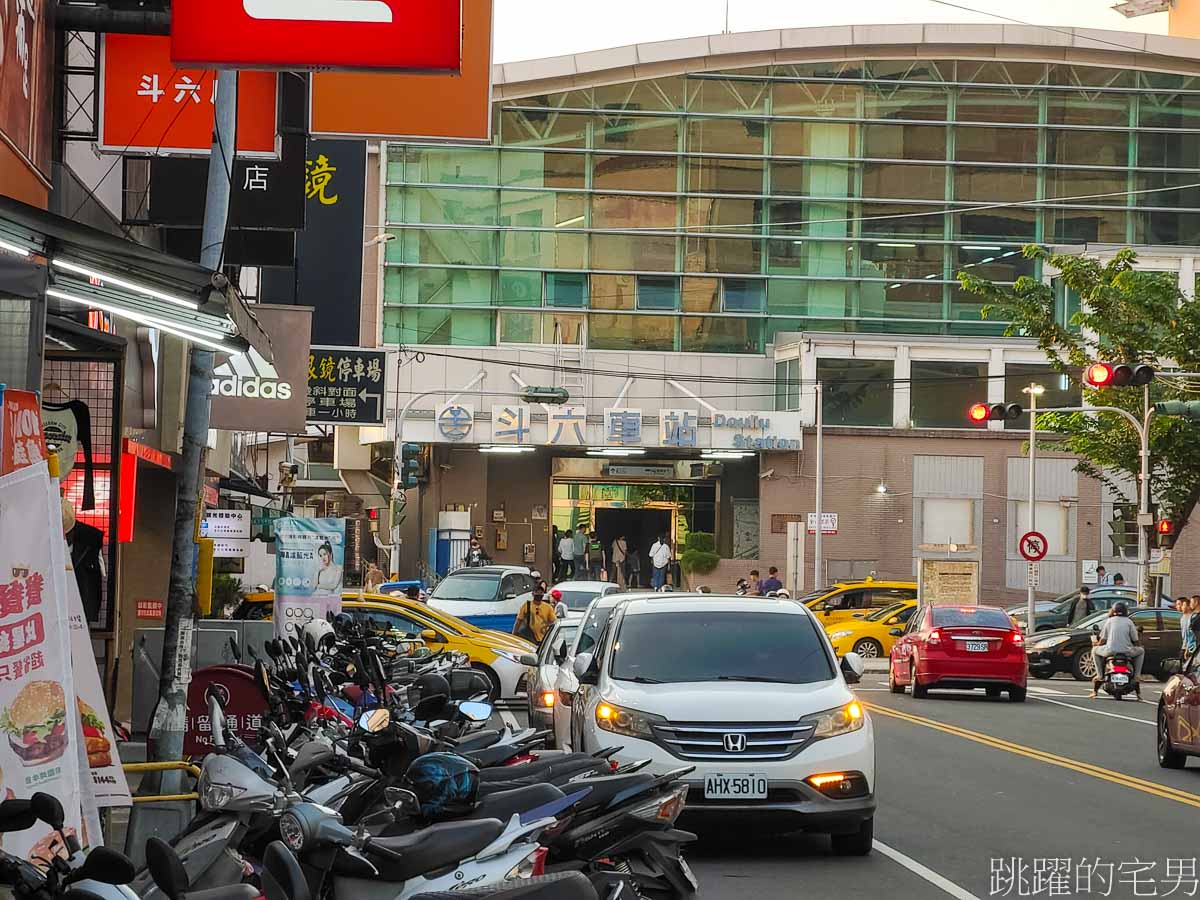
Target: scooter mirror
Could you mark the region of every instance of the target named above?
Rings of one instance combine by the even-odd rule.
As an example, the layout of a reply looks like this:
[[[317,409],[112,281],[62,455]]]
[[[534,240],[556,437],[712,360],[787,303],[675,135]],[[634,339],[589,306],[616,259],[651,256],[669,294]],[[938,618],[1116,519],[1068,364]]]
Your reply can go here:
[[[172,847],[160,838],[152,837],[147,840],[146,851],[147,865],[154,882],[167,896],[170,900],[179,900],[190,889],[190,880],[185,867]]]
[[[32,828],[38,823],[38,818],[33,810],[31,801],[26,799],[10,799],[0,803],[0,833],[18,832]]]
[[[42,792],[36,792],[30,799],[33,812],[37,819],[49,825],[54,831],[61,831],[63,827],[65,818],[63,806],[59,800],[53,796]]]
[[[459,711],[464,717],[473,722],[486,722],[491,716],[493,709],[491,705],[487,703],[469,701],[465,701],[460,703],[458,707]]]
[[[854,651],[850,651],[843,656],[841,664],[841,670],[847,684],[855,684],[860,681],[865,670],[865,664],[861,656]]]
[[[569,611],[566,603],[560,601],[555,607],[555,613],[557,620],[565,619]]]
[[[261,660],[257,660],[255,664],[255,683],[263,697],[269,702],[271,698],[270,678],[265,665]]]
[[[409,790],[397,787],[386,787],[385,792],[385,797],[388,805],[402,812],[408,813],[419,812],[420,808],[420,802],[416,794]]]
[[[383,731],[388,728],[391,723],[390,711],[381,708],[365,712],[361,715],[358,723],[360,728],[369,733],[378,733]]]
[[[132,862],[122,853],[103,846],[97,846],[89,852],[81,866],[71,874],[70,881],[93,880],[101,883],[113,885],[126,885],[135,878],[137,871]]]

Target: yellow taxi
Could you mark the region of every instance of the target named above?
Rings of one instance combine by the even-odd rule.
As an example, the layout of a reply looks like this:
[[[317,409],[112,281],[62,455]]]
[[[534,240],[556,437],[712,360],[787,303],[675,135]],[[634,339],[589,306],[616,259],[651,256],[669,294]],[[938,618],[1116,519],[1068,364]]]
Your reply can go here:
[[[838,658],[851,650],[866,659],[887,658],[898,636],[890,632],[903,629],[918,607],[917,600],[904,600],[878,610],[871,611],[859,618],[853,618],[825,626],[825,631]]]
[[[916,600],[918,593],[916,582],[894,581],[877,581],[871,578],[860,581],[841,583],[818,590],[799,598],[816,616],[823,626],[851,619],[857,614],[866,614],[904,600]]]
[[[409,634],[419,634],[431,650],[461,651],[468,656],[472,667],[488,677],[494,698],[511,699],[524,693],[528,669],[521,661],[523,656],[536,654],[536,646],[514,635],[480,629],[460,619],[403,597],[348,591],[343,593],[343,611],[360,621],[372,620],[379,626]],[[248,596],[234,613],[234,619],[253,620],[268,620],[272,617],[273,593],[257,593]]]

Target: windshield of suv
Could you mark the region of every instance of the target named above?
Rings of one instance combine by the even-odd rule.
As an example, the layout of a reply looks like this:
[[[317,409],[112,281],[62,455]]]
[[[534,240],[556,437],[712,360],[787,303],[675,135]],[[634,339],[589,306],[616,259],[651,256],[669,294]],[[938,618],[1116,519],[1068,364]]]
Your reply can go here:
[[[500,576],[472,575],[450,575],[439,583],[431,594],[431,598],[454,601],[492,601],[496,599],[500,582]]]
[[[621,625],[612,659],[611,674],[614,679],[647,683],[715,682],[722,681],[804,684],[829,680],[836,677],[822,640],[808,615],[773,613],[699,611],[627,615]]]
[[[578,654],[592,651],[600,634],[616,606],[611,605],[603,607],[596,607],[588,615],[578,635],[575,653]]]

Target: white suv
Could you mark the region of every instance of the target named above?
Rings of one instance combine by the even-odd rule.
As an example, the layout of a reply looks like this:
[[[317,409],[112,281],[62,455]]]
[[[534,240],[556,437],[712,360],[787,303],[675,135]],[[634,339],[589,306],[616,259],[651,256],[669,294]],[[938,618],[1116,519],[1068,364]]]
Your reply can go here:
[[[596,642],[594,653],[579,652],[572,665],[580,684],[571,709],[572,747],[586,751],[620,746],[615,758],[622,763],[649,758],[656,774],[692,764],[686,813],[778,815],[781,827],[830,834],[835,854],[862,855],[871,852],[875,804],[875,752],[872,723],[848,686],[861,678],[863,664],[856,654],[846,654],[840,666],[825,634],[808,609],[792,600],[672,594],[630,598],[616,607]]]

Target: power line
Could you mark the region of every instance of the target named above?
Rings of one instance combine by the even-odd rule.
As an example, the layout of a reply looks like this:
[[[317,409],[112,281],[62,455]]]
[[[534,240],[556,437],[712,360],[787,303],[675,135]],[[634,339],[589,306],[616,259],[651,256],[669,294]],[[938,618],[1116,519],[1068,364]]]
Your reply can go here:
[[[927,0],[930,2],[942,6],[1002,20],[1015,24],[1041,29],[1070,37],[1077,37],[1073,31],[1056,27],[1033,23],[989,11],[974,8],[945,0]],[[1087,40],[1097,43],[1106,44],[1126,52],[1137,52],[1144,53],[1145,51],[1112,41],[1088,35]]]

